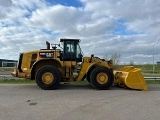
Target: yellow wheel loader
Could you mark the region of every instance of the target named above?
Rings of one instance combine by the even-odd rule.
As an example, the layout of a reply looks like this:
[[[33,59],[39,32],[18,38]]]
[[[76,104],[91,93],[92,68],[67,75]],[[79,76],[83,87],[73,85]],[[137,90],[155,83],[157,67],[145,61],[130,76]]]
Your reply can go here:
[[[94,88],[99,89],[108,89],[114,84],[116,84],[122,87],[124,87],[132,89],[144,90],[148,90],[148,88],[146,84],[143,76],[139,69],[132,66],[128,66],[121,68],[117,70],[113,70],[113,67],[112,60],[108,61],[106,61],[103,59],[96,57],[95,58],[93,54],[89,57],[83,57],[83,55],[79,44],[80,40],[78,39],[60,39],[60,44],[51,44],[50,46],[50,43],[46,41],[47,48],[38,50],[21,53],[20,53],[18,65],[17,66],[11,74],[16,77],[32,79],[30,80],[36,80],[37,85],[42,89],[47,90],[51,89],[55,89],[59,86],[60,82],[83,81],[81,80],[87,79],[87,80]],[[49,47],[52,46],[52,48]]]

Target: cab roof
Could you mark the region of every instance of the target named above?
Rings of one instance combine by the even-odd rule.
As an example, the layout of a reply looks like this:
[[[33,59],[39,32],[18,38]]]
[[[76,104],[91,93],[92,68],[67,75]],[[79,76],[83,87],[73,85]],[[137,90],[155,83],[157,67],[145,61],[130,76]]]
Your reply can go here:
[[[80,42],[80,39],[72,39],[68,38],[70,39],[66,38],[62,38],[61,37],[60,42],[69,41],[75,41]]]

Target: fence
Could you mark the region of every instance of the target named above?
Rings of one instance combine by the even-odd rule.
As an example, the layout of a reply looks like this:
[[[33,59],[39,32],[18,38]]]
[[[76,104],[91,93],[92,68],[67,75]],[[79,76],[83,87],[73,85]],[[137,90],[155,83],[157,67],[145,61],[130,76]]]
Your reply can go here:
[[[17,62],[14,62],[2,61],[2,67],[13,67],[17,66]]]
[[[144,77],[145,80],[160,80],[160,77]]]

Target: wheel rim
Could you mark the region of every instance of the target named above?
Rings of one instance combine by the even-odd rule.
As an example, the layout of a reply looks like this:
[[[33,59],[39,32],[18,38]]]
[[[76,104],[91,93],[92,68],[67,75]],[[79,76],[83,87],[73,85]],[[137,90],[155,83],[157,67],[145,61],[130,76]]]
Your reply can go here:
[[[102,72],[98,74],[96,78],[98,83],[100,84],[104,84],[107,83],[108,79],[108,75],[106,73]]]
[[[52,73],[48,72],[47,72],[43,74],[42,77],[42,81],[46,84],[51,84],[54,80],[54,75]]]

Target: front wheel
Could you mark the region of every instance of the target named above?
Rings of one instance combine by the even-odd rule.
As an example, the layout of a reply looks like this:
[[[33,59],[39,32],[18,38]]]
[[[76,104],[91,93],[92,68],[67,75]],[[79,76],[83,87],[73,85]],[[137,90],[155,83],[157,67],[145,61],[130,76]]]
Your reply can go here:
[[[37,72],[36,77],[36,82],[38,86],[42,89],[47,90],[55,89],[59,86],[61,79],[61,75],[59,70],[57,70],[59,69],[53,66],[45,66],[43,67]]]
[[[104,67],[97,67],[93,69],[90,75],[90,82],[93,87],[100,90],[105,89],[109,89],[112,84],[113,84],[114,78],[113,72],[108,68]]]

